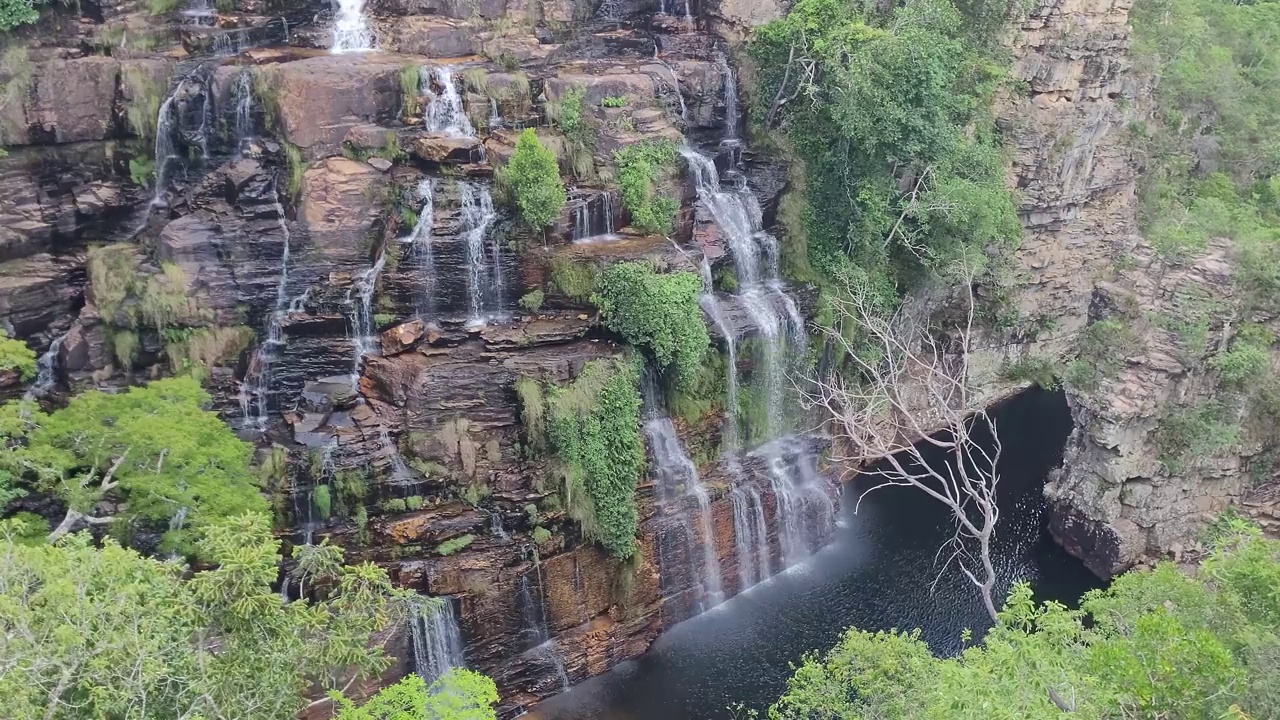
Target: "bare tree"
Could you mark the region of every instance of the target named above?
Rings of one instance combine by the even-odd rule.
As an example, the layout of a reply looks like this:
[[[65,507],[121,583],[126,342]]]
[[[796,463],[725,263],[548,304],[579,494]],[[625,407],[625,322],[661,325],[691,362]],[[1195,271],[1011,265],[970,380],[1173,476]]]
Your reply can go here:
[[[832,299],[836,319],[826,336],[842,354],[847,375],[838,369],[817,379],[807,394],[810,402],[825,408],[833,419],[836,458],[875,478],[875,484],[859,496],[858,503],[869,493],[888,486],[913,486],[949,509],[956,527],[953,536],[939,548],[938,555],[949,553],[939,574],[954,561],[978,589],[987,612],[995,621],[997,610],[992,594],[996,579],[990,549],[999,514],[996,497],[999,478],[996,467],[1002,450],[993,420],[969,391],[969,354],[975,317],[971,269],[966,265],[960,269],[961,318],[953,327],[941,328],[931,321],[927,309],[909,302],[892,315],[882,313],[865,283],[847,282],[847,293]],[[854,333],[840,333],[840,327],[851,329]]]

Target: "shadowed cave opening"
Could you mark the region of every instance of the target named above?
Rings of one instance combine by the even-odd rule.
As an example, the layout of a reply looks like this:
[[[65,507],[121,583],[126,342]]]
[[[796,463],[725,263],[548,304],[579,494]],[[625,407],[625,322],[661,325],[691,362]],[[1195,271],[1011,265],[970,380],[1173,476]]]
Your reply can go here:
[[[848,626],[868,630],[921,628],[923,638],[937,654],[952,655],[963,649],[962,633],[966,628],[980,636],[990,624],[974,586],[953,566],[938,574],[937,547],[951,536],[952,525],[946,509],[914,488],[892,487],[867,495],[856,515],[853,507],[866,479],[854,478],[845,488],[837,531],[828,546],[801,564],[664,633],[646,654],[540,704],[529,716],[550,720],[638,720],[646,718],[702,720],[733,717],[736,704],[763,710],[783,691],[792,664],[810,651],[825,652]],[[1074,605],[1083,593],[1101,582],[1050,538],[1043,488],[1050,471],[1059,466],[1073,424],[1063,392],[1031,388],[994,408],[991,413],[1004,447],[999,465],[1001,518],[992,550],[1000,577],[999,598],[1015,580],[1031,582],[1038,600],[1055,600]]]

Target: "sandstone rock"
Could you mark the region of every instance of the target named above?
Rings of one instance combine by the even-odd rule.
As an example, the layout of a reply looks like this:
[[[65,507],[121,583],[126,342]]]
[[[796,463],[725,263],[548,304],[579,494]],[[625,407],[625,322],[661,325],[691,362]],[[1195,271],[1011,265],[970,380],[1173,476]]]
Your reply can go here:
[[[328,263],[322,266],[330,271],[339,270],[352,271],[367,266],[373,254],[371,232],[376,214],[372,188],[385,180],[379,172],[368,165],[343,157],[329,157],[304,171],[298,218],[307,226],[309,243],[313,252]]]
[[[480,140],[473,137],[465,138],[428,135],[414,138],[409,145],[409,150],[412,155],[426,162],[441,164],[461,164],[471,162],[479,156],[479,150],[482,145]]]
[[[0,325],[9,328],[13,336],[21,339],[36,338],[32,346],[43,349],[61,332],[67,329],[74,314],[72,308],[80,295],[83,282],[82,259],[77,257],[57,258],[42,254],[25,259],[0,263]]]
[[[379,40],[383,46],[396,52],[433,58],[456,58],[472,55],[477,52],[477,32],[479,28],[470,23],[433,16],[412,16],[396,18],[383,25]]]
[[[106,139],[114,129],[112,118],[117,82],[120,71],[120,62],[110,57],[91,56],[72,60],[54,60],[41,64],[36,74],[36,106],[32,124],[39,126],[42,132],[55,138],[56,142],[65,143]]]
[[[399,110],[399,62],[373,53],[319,56],[261,68],[275,89],[280,122],[285,139],[297,146],[308,149],[337,148],[352,127],[360,124],[392,119]]]
[[[416,319],[409,322],[400,324],[383,332],[380,338],[383,355],[393,355],[410,349],[427,334],[427,329],[422,320]]]

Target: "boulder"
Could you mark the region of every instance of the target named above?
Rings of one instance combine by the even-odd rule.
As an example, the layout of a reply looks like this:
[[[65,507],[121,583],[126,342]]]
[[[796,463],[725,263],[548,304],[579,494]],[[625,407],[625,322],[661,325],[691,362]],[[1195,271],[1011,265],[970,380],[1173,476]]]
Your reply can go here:
[[[319,56],[267,67],[262,70],[275,90],[280,123],[285,139],[302,148],[321,150],[337,148],[352,127],[361,124],[393,119],[400,106],[399,74],[401,62],[379,55],[344,54]]]
[[[471,162],[479,157],[482,144],[480,140],[474,137],[468,138],[448,137],[429,135],[415,138],[409,146],[410,153],[423,161],[438,164],[465,164]]]
[[[36,101],[31,124],[39,126],[42,133],[52,137],[59,143],[65,143],[104,139],[112,134],[114,103],[121,62],[110,57],[89,56],[70,60],[52,60],[42,64],[36,75]]]
[[[475,54],[478,50],[478,27],[470,23],[445,18],[428,16],[424,17],[415,16],[394,18],[382,26],[384,31],[379,35],[382,46],[400,53],[425,56],[431,58],[456,58]]]

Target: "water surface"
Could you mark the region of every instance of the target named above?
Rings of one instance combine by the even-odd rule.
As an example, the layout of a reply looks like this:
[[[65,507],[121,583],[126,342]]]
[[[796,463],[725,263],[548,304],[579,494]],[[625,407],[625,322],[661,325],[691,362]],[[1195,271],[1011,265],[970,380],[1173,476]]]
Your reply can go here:
[[[936,550],[953,532],[946,509],[912,488],[888,488],[866,496],[856,514],[853,507],[861,489],[856,482],[845,488],[839,527],[830,545],[807,561],[664,633],[646,654],[542,703],[530,716],[550,720],[706,720],[734,717],[733,706],[764,709],[783,691],[792,664],[811,651],[826,651],[848,626],[870,630],[918,628],[935,653],[952,654],[962,648],[961,632],[968,628],[979,634],[990,625],[974,587],[953,566],[941,572]],[[1057,547],[1047,535],[1042,490],[1046,474],[1058,465],[1071,422],[1062,394],[1032,390],[1002,407],[996,418],[1004,446],[1000,467],[1002,516],[996,542],[997,565],[1005,586],[1017,579],[1031,582],[1039,598],[1072,602],[1098,582],[1082,565]]]

